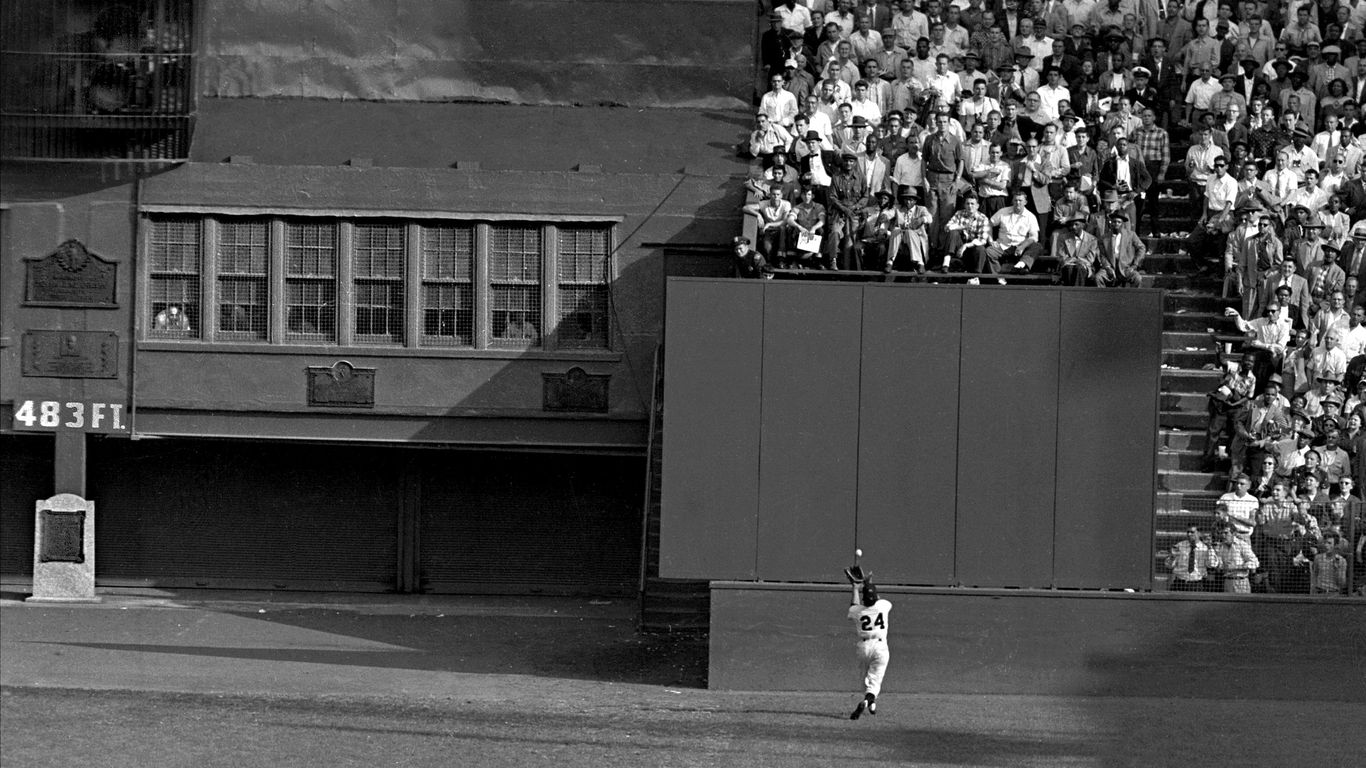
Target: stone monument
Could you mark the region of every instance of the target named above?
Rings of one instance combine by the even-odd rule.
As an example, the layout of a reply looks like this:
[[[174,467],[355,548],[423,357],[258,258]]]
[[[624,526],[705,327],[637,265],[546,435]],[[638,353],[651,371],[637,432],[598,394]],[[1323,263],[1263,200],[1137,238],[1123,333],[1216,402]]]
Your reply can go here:
[[[94,503],[75,494],[63,493],[35,503],[35,542],[32,595],[26,600],[36,602],[100,602],[95,593],[94,572]]]

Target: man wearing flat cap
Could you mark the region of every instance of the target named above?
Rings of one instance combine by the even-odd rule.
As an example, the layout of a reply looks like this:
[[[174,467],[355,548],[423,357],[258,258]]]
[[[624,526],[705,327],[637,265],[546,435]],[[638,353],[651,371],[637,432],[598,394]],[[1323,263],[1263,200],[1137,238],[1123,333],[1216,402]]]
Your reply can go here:
[[[826,240],[827,268],[859,270],[863,266],[857,262],[858,252],[853,246],[869,199],[869,192],[858,170],[858,157],[852,153],[844,153],[841,157],[841,170],[833,179],[828,191],[827,220],[829,235]]]
[[[1323,47],[1321,51],[1321,61],[1311,64],[1308,71],[1309,75],[1307,86],[1313,93],[1321,99],[1328,95],[1328,86],[1334,79],[1340,79],[1345,83],[1351,84],[1353,80],[1352,72],[1341,63],[1341,47],[1335,44],[1331,44]]]

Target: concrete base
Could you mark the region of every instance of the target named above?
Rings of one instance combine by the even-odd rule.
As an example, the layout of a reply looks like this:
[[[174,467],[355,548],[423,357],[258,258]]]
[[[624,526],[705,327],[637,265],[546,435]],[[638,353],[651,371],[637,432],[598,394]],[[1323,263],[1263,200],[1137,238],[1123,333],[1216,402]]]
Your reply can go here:
[[[102,603],[104,599],[98,596],[90,597],[46,597],[30,596],[24,599],[24,603],[53,604],[89,604]]]
[[[74,494],[60,494],[35,503],[34,563],[31,600],[37,602],[98,602],[95,592],[95,533],[94,503]]]
[[[1317,700],[1366,702],[1366,693],[1355,670],[1366,669],[1366,650],[1359,638],[1366,621],[1366,599],[1006,590],[932,589],[880,586],[881,596],[892,601],[888,642],[892,654],[883,690],[904,693],[1191,697],[1293,698],[1310,690]],[[733,690],[854,691],[862,685],[856,666],[854,628],[846,616],[851,591],[844,585],[712,582],[708,686]]]

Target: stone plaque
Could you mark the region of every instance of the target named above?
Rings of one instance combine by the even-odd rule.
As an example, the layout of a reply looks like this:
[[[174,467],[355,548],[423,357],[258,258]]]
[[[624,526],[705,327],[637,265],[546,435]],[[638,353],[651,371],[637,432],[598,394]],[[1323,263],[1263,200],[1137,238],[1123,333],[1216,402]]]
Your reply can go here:
[[[33,377],[87,378],[118,378],[119,337],[115,332],[93,331],[30,330],[23,334],[21,375]]]
[[[39,511],[43,518],[40,527],[42,535],[38,560],[43,563],[52,562],[85,563],[84,532],[86,514],[84,510],[64,510],[44,509]]]
[[[91,252],[78,240],[72,239],[61,244],[53,253],[41,258],[26,260],[26,286],[25,303],[30,305],[74,307],[117,308],[116,289],[117,264],[106,260]]]
[[[306,372],[309,405],[319,407],[374,407],[375,368],[357,368],[346,361],[339,361],[330,367],[307,367]]]
[[[609,404],[609,385],[610,375],[601,375],[589,374],[579,367],[574,367],[562,374],[552,373],[543,373],[543,409],[547,411],[569,412],[607,413]]]

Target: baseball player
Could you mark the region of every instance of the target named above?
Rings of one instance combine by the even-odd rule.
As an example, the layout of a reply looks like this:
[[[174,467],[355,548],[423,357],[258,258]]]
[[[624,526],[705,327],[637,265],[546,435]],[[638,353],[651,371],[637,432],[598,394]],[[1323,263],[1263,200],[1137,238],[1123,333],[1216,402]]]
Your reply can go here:
[[[865,710],[870,714],[876,714],[876,700],[890,657],[887,641],[888,614],[892,606],[889,601],[879,598],[875,585],[869,581],[853,581],[852,605],[848,609],[848,617],[855,622],[858,638],[857,653],[864,680],[865,695],[850,716],[850,720],[857,720]]]

